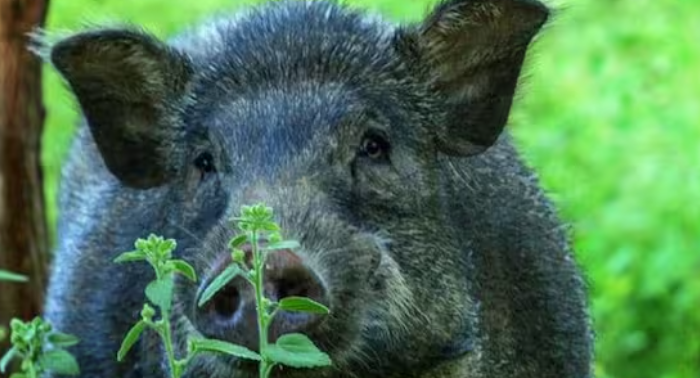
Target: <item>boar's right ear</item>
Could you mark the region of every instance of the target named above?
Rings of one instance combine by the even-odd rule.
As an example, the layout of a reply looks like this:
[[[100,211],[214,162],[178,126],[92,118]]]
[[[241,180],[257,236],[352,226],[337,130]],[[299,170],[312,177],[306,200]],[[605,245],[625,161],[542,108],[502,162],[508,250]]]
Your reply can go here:
[[[103,29],[76,34],[56,42],[48,52],[50,61],[68,82],[76,96],[89,125],[93,137],[107,167],[122,183],[133,188],[146,189],[164,184],[174,173],[181,163],[183,147],[177,145],[182,138],[183,130],[178,116],[192,75],[192,69],[187,57],[155,38],[139,31],[124,29]]]
[[[444,153],[463,156],[476,154],[485,150],[497,140],[507,120],[521,69],[528,45],[548,18],[548,9],[536,0],[449,0],[441,3],[423,23],[412,29],[404,29],[397,35],[399,51],[407,55],[427,78],[432,90],[438,94],[446,105],[447,121],[437,132],[439,148]]]

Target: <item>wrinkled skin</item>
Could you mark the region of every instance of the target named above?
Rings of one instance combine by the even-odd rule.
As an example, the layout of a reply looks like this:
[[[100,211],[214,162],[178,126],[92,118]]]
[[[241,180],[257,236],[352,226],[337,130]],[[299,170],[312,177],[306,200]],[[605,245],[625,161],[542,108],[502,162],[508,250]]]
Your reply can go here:
[[[591,341],[583,282],[570,251],[564,228],[530,170],[520,161],[504,129],[528,45],[548,17],[548,9],[533,0],[453,0],[442,3],[420,24],[398,27],[328,2],[281,1],[236,17],[211,20],[166,43],[134,29],[99,29],[73,34],[48,47],[46,55],[73,90],[87,121],[78,132],[63,172],[56,260],[47,303],[47,316],[59,330],[77,335],[83,341],[74,348],[84,377],[165,377],[162,351],[154,335],[146,335],[123,363],[116,363],[116,351],[144,303],[143,287],[154,277],[147,264],[116,265],[110,262],[120,253],[132,249],[134,240],[151,232],[178,240],[177,256],[192,263],[202,281],[210,278],[233,233],[229,220],[243,205],[263,201],[274,209],[286,236],[300,241],[299,257],[318,275],[328,291],[331,314],[307,334],[334,359],[333,368],[308,370],[278,369],[275,377],[566,378],[590,377]],[[181,354],[187,337],[200,335],[195,304],[201,286],[178,279],[173,317],[175,342]],[[200,356],[189,367],[185,377],[256,377],[255,365],[219,356]],[[209,329],[206,337],[227,337]]]

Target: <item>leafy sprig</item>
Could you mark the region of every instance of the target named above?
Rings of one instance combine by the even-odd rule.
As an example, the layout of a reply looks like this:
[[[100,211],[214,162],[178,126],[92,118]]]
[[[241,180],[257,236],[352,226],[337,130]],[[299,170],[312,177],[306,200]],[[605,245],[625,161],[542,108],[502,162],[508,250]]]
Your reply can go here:
[[[10,324],[11,334],[10,339],[12,346],[0,360],[0,372],[4,374],[6,369],[12,359],[21,359],[20,372],[14,373],[9,378],[37,378],[48,372],[63,375],[76,375],[80,373],[77,361],[71,354],[64,349],[78,343],[78,339],[71,335],[53,331],[51,325],[40,317],[36,317],[31,321],[26,323],[18,319],[12,319]]]
[[[187,355],[181,359],[175,359],[169,316],[172,304],[174,275],[179,273],[196,283],[197,279],[195,271],[186,261],[171,258],[177,243],[173,240],[151,235],[146,239],[138,239],[135,244],[136,250],[121,254],[115,261],[119,263],[147,261],[153,268],[157,276],[145,289],[146,296],[152,305],[160,309],[160,319],[154,320],[157,311],[149,303],[145,304],[141,312],[141,318],[126,334],[116,358],[121,362],[146,329],[152,329],[160,336],[164,345],[172,378],[180,378],[189,362],[200,353],[221,353],[259,362],[259,374],[261,378],[267,378],[276,365],[285,365],[297,368],[307,368],[331,365],[330,357],[318,349],[307,336],[297,333],[283,335],[274,343],[268,343],[268,328],[278,311],[288,311],[318,314],[329,314],[329,308],[308,298],[298,297],[288,297],[276,302],[264,297],[263,282],[263,267],[267,255],[281,249],[298,249],[298,242],[291,240],[282,240],[279,225],[274,222],[272,209],[261,204],[252,206],[242,206],[241,217],[233,219],[241,233],[229,242],[232,263],[211,281],[200,297],[197,306],[203,306],[233,279],[241,276],[254,287],[261,349],[257,352],[225,341],[200,338],[187,340]],[[245,263],[245,252],[241,249],[248,242],[252,250],[252,267]],[[271,243],[261,248],[261,237],[265,238]]]
[[[259,354],[249,350],[236,356],[259,361],[259,378],[267,378],[276,365],[285,365],[297,368],[308,368],[332,365],[328,355],[320,350],[307,336],[297,333],[283,335],[272,345],[268,340],[268,329],[278,311],[302,312],[317,314],[329,314],[329,309],[325,306],[305,297],[288,297],[276,302],[264,297],[264,265],[268,254],[283,249],[295,249],[299,247],[299,242],[292,240],[282,240],[279,225],[274,222],[273,210],[261,203],[251,206],[242,206],[241,216],[233,219],[241,233],[229,242],[232,264],[216,277],[203,293],[197,305],[202,306],[229,282],[237,276],[243,276],[254,288],[259,336]],[[246,243],[250,244],[252,255],[252,267],[248,267],[245,261],[245,253],[242,248]],[[271,243],[261,248],[260,241],[264,237]]]
[[[137,262],[146,261],[151,265],[157,277],[148,284],[145,290],[145,295],[152,305],[160,309],[160,318],[155,321],[156,311],[149,303],[144,304],[141,313],[141,318],[127,333],[117,354],[117,359],[121,362],[129,351],[138,340],[145,329],[150,329],[156,332],[162,339],[165,349],[171,376],[175,378],[181,377],[187,364],[192,356],[188,355],[183,359],[176,359],[174,352],[170,319],[170,312],[172,304],[175,274],[180,274],[193,281],[197,280],[194,268],[185,261],[172,258],[172,253],[177,246],[176,241],[151,234],[147,239],[138,239],[135,243],[135,250],[123,253],[115,259],[115,263]]]

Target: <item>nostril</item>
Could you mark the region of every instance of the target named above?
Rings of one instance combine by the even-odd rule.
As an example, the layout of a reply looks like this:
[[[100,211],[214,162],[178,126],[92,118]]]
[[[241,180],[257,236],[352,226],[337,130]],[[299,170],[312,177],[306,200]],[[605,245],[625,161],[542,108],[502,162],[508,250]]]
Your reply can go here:
[[[290,297],[304,297],[327,306],[329,305],[326,291],[322,282],[316,274],[307,266],[300,264],[290,264],[279,269],[271,271],[269,284],[267,288],[269,296],[278,301]],[[291,311],[279,311],[271,324],[269,332],[270,337],[275,340],[282,335],[294,332],[307,331],[312,331],[321,321],[323,317],[317,314],[306,313]]]
[[[308,297],[308,293],[309,289],[308,285],[304,283],[297,283],[292,281],[286,280],[280,280],[275,284],[279,287],[278,292],[278,296],[280,300],[289,297]]]
[[[209,299],[204,306],[195,308],[195,326],[199,332],[206,337],[230,341],[255,351],[258,344],[258,337],[255,293],[252,286],[243,276],[236,276]],[[274,253],[268,254],[264,266],[264,293],[267,298],[276,302],[289,297],[305,297],[330,307],[325,286],[320,278],[312,268],[304,263],[300,256],[289,250],[283,249]],[[269,337],[272,342],[284,334],[303,331],[312,331],[323,319],[322,315],[297,312],[291,309],[279,311],[269,325]],[[227,255],[211,270],[211,281],[216,280],[231,262]],[[206,288],[213,282],[206,282],[200,289],[200,296],[207,291]]]
[[[228,321],[234,317],[240,306],[241,299],[239,291],[235,286],[229,285],[220,290],[212,299],[210,303],[210,311],[219,321]]]
[[[312,293],[315,280],[310,275],[307,271],[299,269],[288,269],[285,273],[283,277],[277,279],[274,286],[277,288],[277,295],[278,299],[295,296],[300,297],[310,297]]]

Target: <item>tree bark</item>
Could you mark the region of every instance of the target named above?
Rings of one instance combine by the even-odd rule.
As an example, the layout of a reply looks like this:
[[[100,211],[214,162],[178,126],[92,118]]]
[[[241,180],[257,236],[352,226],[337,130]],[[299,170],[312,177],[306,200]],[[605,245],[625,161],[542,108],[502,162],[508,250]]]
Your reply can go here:
[[[21,284],[0,282],[0,325],[7,326],[12,316],[28,320],[41,313],[45,287],[49,244],[47,230],[41,161],[41,141],[45,112],[42,101],[41,61],[28,51],[28,34],[44,23],[49,0],[0,0],[0,268],[29,276],[30,282]],[[0,345],[0,354],[5,349],[6,345]]]

